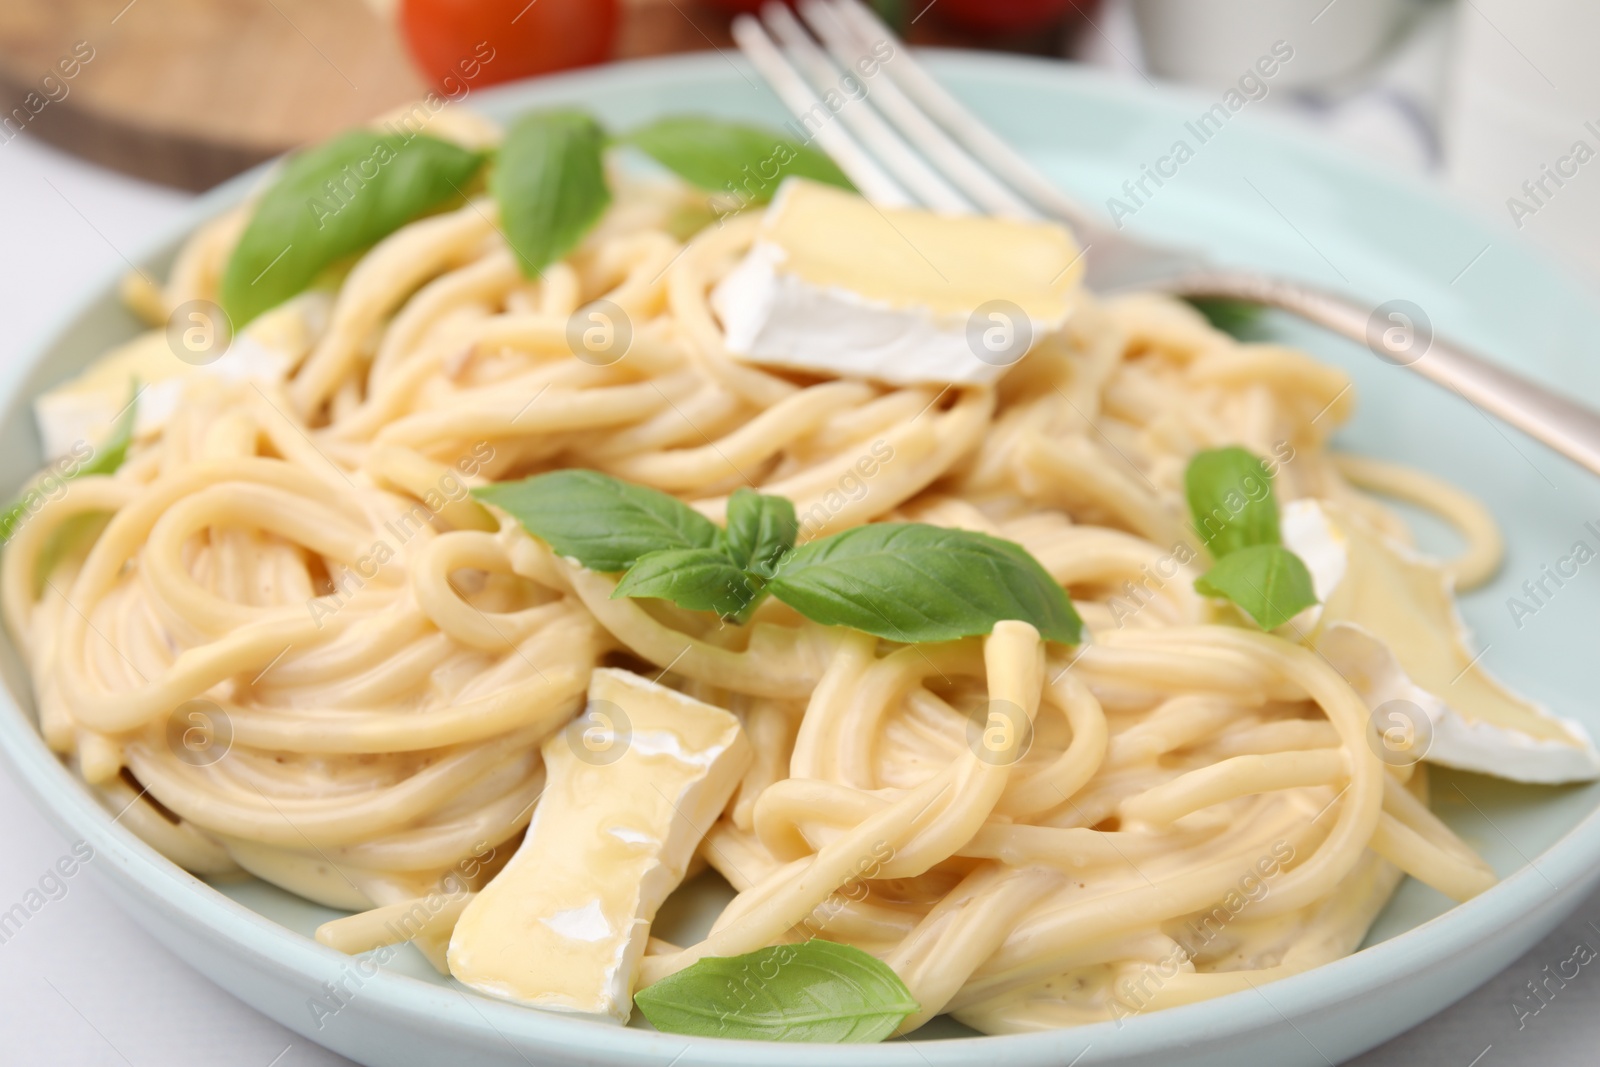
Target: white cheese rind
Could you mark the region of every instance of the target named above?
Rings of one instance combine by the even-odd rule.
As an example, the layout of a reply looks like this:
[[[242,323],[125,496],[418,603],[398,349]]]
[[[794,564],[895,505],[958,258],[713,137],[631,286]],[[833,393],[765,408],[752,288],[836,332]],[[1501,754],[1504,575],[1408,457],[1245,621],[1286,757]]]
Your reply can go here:
[[[1317,648],[1340,670],[1372,710],[1395,700],[1407,701],[1419,708],[1429,718],[1431,733],[1423,759],[1433,763],[1528,783],[1551,784],[1600,778],[1600,755],[1580,724],[1562,720],[1573,733],[1572,743],[1544,739],[1482,721],[1470,720],[1410,680],[1387,644],[1355,623],[1336,622],[1324,629],[1317,639]]]
[[[1294,623],[1357,690],[1370,709],[1377,710],[1392,701],[1407,701],[1426,715],[1431,731],[1423,758],[1429,762],[1522,782],[1549,784],[1600,778],[1600,753],[1582,724],[1558,716],[1498,684],[1467,651],[1471,639],[1454,606],[1450,578],[1440,567],[1371,532],[1356,533],[1345,526],[1353,521],[1318,500],[1299,500],[1285,506],[1280,526],[1284,543],[1307,564],[1320,603],[1304,611]],[[1444,684],[1431,691],[1416,682],[1404,659],[1446,649],[1465,664],[1455,681],[1468,677],[1480,696],[1503,699],[1500,713],[1508,722],[1497,723],[1471,716],[1449,702],[1451,685]],[[1410,598],[1405,607],[1428,624],[1412,627],[1413,642],[1433,642],[1432,649],[1398,649],[1375,632],[1386,620],[1371,616],[1374,594]],[[1348,596],[1345,581],[1381,581],[1383,576],[1363,575],[1352,554],[1357,551],[1385,553],[1391,576],[1404,574],[1406,581],[1386,581],[1383,590]]]
[[[714,289],[710,303],[723,323],[728,351],[753,361],[809,372],[878,380],[903,386],[932,383],[989,384],[999,380],[1010,367],[976,359],[968,340],[965,317],[941,316],[924,307],[898,309],[837,286],[818,286],[780,269],[784,250],[766,242],[757,242],[745,259]],[[1032,322],[1035,337],[1057,327],[1057,323]]]
[[[1000,379],[1037,341],[1065,324],[1081,274],[1081,254],[1067,232],[1054,224],[876,208],[854,194],[792,179],[781,187],[747,256],[713,288],[710,301],[724,329],[726,349],[740,359],[818,374],[872,379],[897,384],[990,384]]]
[[[505,868],[466,908],[452,935],[448,958],[452,975],[484,993],[540,1009],[583,1014],[626,1022],[631,1012],[633,986],[655,912],[680,881],[702,837],[722,811],[749,764],[752,754],[736,716],[622,670],[598,669],[590,682],[589,706],[614,721],[626,716],[627,728],[616,733],[622,754],[605,763],[582,751],[581,731],[562,730],[544,742],[547,783],[521,847]]]
[[[1280,519],[1280,535],[1285,546],[1291,549],[1305,564],[1312,578],[1314,591],[1318,602],[1304,610],[1294,621],[1301,628],[1313,627],[1321,615],[1323,607],[1346,574],[1348,567],[1347,538],[1333,523],[1316,500],[1296,500],[1284,506]]]

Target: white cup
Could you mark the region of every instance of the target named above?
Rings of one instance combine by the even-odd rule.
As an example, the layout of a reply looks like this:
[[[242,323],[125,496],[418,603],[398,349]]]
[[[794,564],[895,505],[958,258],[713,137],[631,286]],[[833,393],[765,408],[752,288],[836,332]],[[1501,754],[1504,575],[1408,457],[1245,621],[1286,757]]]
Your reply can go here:
[[[1132,0],[1148,69],[1163,77],[1220,89],[1231,84],[1278,40],[1286,41],[1294,50],[1294,61],[1285,64],[1276,83],[1291,87],[1319,84],[1352,72],[1377,55],[1395,31],[1405,0],[1264,0]]]

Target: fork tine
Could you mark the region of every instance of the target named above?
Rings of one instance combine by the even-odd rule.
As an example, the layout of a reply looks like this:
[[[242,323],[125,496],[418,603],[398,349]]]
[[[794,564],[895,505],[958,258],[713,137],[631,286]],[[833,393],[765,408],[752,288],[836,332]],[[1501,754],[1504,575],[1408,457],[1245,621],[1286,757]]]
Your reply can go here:
[[[815,130],[814,136],[824,152],[835,161],[864,197],[883,206],[915,206],[910,197],[848,133],[831,121],[832,113],[782,54],[754,16],[742,15],[733,21],[732,33],[740,49],[796,118],[804,125],[808,117],[819,112],[827,117]]]
[[[946,212],[968,214],[973,212],[973,205],[908,146],[866,101],[864,96],[849,100],[837,114],[856,136],[912,195],[929,207]],[[787,56],[811,82],[817,92],[836,91],[843,75],[855,76],[847,67],[843,71],[816,43],[785,4],[769,3],[762,7],[761,17],[768,30],[785,50]]]
[[[1014,217],[1038,217],[1038,212],[992,175],[924,113],[906,96],[893,76],[893,68],[908,57],[908,49],[879,23],[883,33],[878,39],[897,43],[895,58],[881,65],[892,76],[877,83],[869,99],[924,156],[962,191],[989,214]],[[869,53],[874,40],[855,33],[839,18],[837,8],[820,0],[806,0],[800,6],[800,14],[845,67],[852,67]]]
[[[882,67],[901,91],[978,159],[986,161],[1007,183],[1045,213],[1069,223],[1081,233],[1106,230],[1106,223],[1090,210],[1060,191],[1054,184],[931,77],[875,13],[858,0],[833,0],[829,7],[852,32],[857,41],[869,44],[874,39],[887,39],[898,44],[895,60]]]

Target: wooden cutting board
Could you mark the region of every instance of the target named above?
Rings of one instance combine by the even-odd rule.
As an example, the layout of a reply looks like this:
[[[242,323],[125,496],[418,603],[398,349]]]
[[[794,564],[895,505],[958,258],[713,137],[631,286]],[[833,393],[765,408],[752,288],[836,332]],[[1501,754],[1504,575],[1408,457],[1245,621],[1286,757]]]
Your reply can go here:
[[[26,0],[3,0],[0,5],[0,143],[20,135],[37,136],[97,162],[143,178],[190,189],[203,189],[294,146],[330,135],[419,96],[427,89],[408,61],[394,27],[361,0]],[[635,0],[618,47],[627,56],[711,47],[703,33],[727,46],[726,19],[677,0]]]
[[[19,136],[37,136],[93,161],[150,180],[198,191],[300,144],[325,137],[420,96],[427,89],[408,61],[392,22],[375,12],[386,0],[0,0],[0,144]],[[627,0],[627,14],[618,43],[618,58],[732,47],[727,15],[695,0]]]

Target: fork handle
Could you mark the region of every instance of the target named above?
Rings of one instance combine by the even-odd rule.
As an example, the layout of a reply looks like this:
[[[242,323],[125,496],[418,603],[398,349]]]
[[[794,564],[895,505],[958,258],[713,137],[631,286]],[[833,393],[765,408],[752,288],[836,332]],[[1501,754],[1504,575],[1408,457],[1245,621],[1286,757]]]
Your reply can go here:
[[[1439,384],[1451,389],[1487,415],[1496,416],[1592,472],[1600,475],[1600,413],[1497,365],[1459,345],[1433,334],[1419,306],[1397,301],[1374,308],[1347,297],[1296,282],[1243,271],[1208,270],[1182,275],[1158,286],[1179,296],[1238,299],[1286,311],[1366,346],[1388,363],[1406,367]]]

